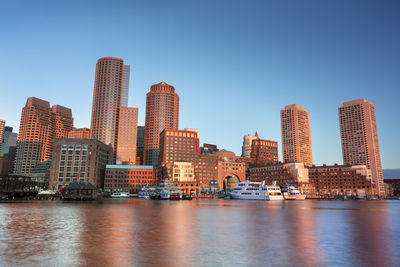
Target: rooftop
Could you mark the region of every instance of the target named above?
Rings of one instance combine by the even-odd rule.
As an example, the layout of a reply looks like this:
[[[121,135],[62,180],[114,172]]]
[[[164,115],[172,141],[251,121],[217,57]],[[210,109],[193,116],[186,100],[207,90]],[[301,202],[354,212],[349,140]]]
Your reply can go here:
[[[107,164],[106,167],[106,169],[153,169],[153,166],[149,165],[119,165],[111,164]]]

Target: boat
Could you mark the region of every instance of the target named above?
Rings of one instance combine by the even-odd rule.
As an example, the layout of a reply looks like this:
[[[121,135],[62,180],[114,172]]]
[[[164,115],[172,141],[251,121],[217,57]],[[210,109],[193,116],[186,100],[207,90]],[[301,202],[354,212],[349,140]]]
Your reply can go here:
[[[114,198],[128,198],[130,197],[130,193],[128,192],[113,192],[115,193],[111,194],[111,197]]]
[[[147,186],[145,186],[139,191],[138,196],[139,198],[150,199],[153,194],[154,196],[156,189],[157,188],[151,187],[150,187],[146,185]]]
[[[181,188],[179,187],[174,186],[173,184],[168,182],[163,182],[165,183],[161,183],[159,187],[157,188],[158,194],[159,194],[161,199],[175,200],[179,200],[182,199],[182,195]]]
[[[283,194],[285,200],[305,200],[306,196],[307,195],[302,195],[298,189],[296,187],[292,186],[287,186],[286,190]]]
[[[266,185],[264,181],[260,182],[254,182],[247,181],[243,182],[239,182],[230,194],[231,198],[235,199],[254,200],[283,200],[283,196],[279,186],[275,185],[275,184],[270,186]]]

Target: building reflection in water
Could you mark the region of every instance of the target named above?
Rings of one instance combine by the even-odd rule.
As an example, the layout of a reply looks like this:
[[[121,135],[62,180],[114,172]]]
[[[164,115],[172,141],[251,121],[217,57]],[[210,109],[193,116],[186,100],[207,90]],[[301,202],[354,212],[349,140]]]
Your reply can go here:
[[[294,265],[301,266],[322,266],[319,241],[315,231],[319,228],[315,217],[315,213],[312,209],[313,201],[287,201],[283,202],[284,218],[283,220],[287,225],[285,233],[282,237],[286,239],[288,243],[288,257],[292,258]]]
[[[357,203],[353,205],[357,207],[356,211],[349,213],[349,219],[348,221],[351,228],[349,232],[351,239],[352,246],[350,246],[352,253],[354,256],[355,265],[362,266],[399,266],[400,247],[395,245],[399,242],[400,234],[395,243],[391,236],[396,233],[396,228],[398,229],[399,225],[394,226],[390,224],[391,220],[388,208],[387,203],[383,201],[370,202],[372,203],[369,205],[364,205]],[[398,258],[396,263],[395,257],[396,252]]]

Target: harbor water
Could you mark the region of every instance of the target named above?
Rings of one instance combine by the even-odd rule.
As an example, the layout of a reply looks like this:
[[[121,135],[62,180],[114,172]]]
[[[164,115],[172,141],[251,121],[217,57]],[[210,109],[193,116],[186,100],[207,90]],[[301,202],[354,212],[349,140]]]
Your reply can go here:
[[[12,203],[0,203],[0,266],[214,266],[400,266],[400,201],[261,201],[209,200],[175,201],[132,199],[108,199],[103,201],[85,202],[38,201]]]

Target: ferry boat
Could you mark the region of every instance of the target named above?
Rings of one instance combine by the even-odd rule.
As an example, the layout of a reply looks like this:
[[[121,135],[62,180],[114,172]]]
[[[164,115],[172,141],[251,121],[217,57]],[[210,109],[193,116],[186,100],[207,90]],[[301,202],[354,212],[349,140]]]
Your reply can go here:
[[[150,199],[153,194],[154,196],[156,189],[154,187],[150,187],[146,185],[147,186],[145,186],[139,191],[138,196],[139,198]]]
[[[128,192],[113,192],[115,193],[111,194],[111,197],[114,198],[128,198],[130,197],[130,193]]]
[[[163,184],[162,182],[158,188],[159,194],[161,199],[179,200],[182,199],[182,195],[181,188],[179,187],[175,187],[173,184],[168,182],[164,182]]]
[[[306,196],[307,195],[302,195],[298,189],[293,186],[287,186],[287,190],[283,194],[285,200],[305,200]]]
[[[275,184],[270,186],[266,185],[264,181],[260,182],[254,182],[247,181],[238,183],[232,192],[230,192],[230,196],[234,199],[257,200],[283,200],[283,196],[279,186],[275,185]]]

